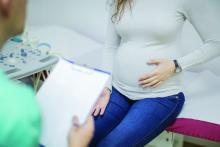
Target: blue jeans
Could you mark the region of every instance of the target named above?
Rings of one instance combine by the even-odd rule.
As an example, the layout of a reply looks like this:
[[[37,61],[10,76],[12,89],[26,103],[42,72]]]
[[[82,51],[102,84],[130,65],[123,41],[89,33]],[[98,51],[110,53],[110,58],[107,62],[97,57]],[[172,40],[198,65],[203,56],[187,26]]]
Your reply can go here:
[[[95,117],[95,131],[93,139],[90,144],[91,147],[96,147],[94,146],[103,147],[141,147],[147,144],[157,136],[169,126],[176,118],[180,112],[183,106],[185,99],[184,94],[181,92],[175,95],[165,97],[153,98],[147,98],[140,100],[135,101],[129,99],[125,96],[120,93],[113,87],[111,96],[105,112],[103,116],[99,116]]]

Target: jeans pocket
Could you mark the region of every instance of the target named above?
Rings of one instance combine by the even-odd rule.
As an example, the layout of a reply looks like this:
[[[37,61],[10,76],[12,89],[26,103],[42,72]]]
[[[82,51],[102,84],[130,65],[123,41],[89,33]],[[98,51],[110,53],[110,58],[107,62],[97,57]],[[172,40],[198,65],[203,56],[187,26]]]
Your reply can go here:
[[[175,103],[180,103],[178,102],[183,103],[184,103],[185,99],[185,97],[183,93],[181,91],[180,93],[166,97],[168,100]]]

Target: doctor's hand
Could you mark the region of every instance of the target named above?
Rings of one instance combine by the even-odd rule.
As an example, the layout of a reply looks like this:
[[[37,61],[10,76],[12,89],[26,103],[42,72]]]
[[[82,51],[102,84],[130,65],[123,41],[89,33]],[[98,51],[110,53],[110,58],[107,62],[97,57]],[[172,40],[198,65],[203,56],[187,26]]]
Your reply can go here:
[[[103,115],[104,113],[110,98],[111,93],[109,89],[107,88],[106,87],[103,91],[96,104],[93,111],[91,112],[93,112],[93,116]]]
[[[161,85],[161,84],[175,73],[175,65],[173,61],[169,59],[153,59],[146,63],[151,65],[153,65],[151,64],[157,65],[156,70],[155,68],[152,72],[148,73],[145,74],[140,77],[139,82],[140,86],[144,87],[142,88],[150,87],[155,88]]]
[[[85,124],[83,125],[79,125],[78,119],[75,117],[74,116],[73,121],[72,128],[70,129],[68,141],[69,141],[69,147],[87,147],[89,144],[93,136],[94,130],[94,122],[92,116],[90,116],[87,120]]]

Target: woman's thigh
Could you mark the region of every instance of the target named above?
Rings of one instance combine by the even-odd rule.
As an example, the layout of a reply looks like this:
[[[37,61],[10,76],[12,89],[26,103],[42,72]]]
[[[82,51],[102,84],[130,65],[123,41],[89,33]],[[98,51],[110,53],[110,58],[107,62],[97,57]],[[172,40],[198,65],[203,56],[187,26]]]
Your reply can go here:
[[[130,103],[131,101],[121,94],[114,88],[113,88],[109,103],[108,104],[105,111],[104,115],[95,117],[94,119],[95,121],[95,131],[94,136],[90,145],[91,146],[96,146],[97,143],[101,140],[115,128],[125,116],[130,108],[131,104]]]
[[[111,147],[124,146],[128,147],[132,146],[143,146],[148,143],[163,131],[169,124],[173,122],[180,112],[184,103],[185,99],[183,93],[179,93],[179,94],[166,97],[162,98],[149,98],[138,101],[134,103],[127,114],[117,127],[108,134],[98,145],[100,147]]]

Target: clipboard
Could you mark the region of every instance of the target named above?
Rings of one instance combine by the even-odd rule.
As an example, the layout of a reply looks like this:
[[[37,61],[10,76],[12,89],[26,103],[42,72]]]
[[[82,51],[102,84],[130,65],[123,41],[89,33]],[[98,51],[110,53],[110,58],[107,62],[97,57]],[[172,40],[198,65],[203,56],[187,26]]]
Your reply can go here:
[[[110,73],[96,69],[88,68],[66,60],[60,58],[57,64],[51,73],[48,78],[44,83],[37,94],[37,98],[39,102],[42,112],[42,133],[40,141],[41,144],[47,147],[68,147],[67,139],[69,130],[71,126],[73,116],[77,116],[81,124],[85,122],[93,107],[102,92],[108,81],[110,76]]]

